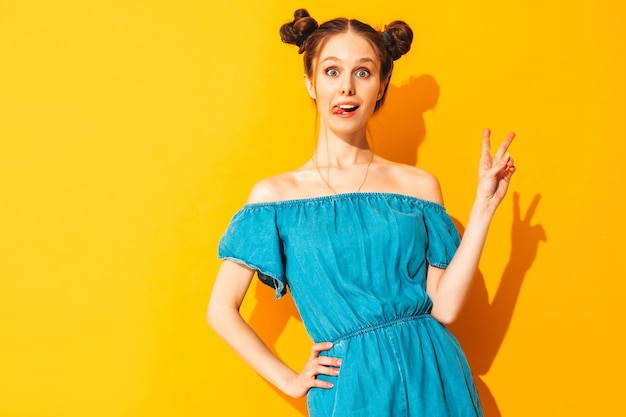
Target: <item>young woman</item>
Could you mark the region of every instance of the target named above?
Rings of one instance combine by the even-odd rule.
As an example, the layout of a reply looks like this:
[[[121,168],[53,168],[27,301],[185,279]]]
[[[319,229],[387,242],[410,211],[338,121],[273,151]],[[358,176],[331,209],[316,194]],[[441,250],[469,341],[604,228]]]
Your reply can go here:
[[[260,181],[251,191],[247,204],[234,216],[219,245],[219,256],[223,260],[209,301],[208,320],[215,331],[262,376],[293,397],[308,396],[309,413],[312,417],[333,416],[481,416],[482,412],[473,380],[462,350],[444,325],[453,321],[461,309],[475,272],[493,214],[504,196],[516,167],[506,151],[514,136],[510,133],[492,157],[489,130],[484,130],[477,193],[462,241],[445,211],[438,180],[423,170],[382,159],[369,149],[366,132],[370,118],[383,104],[395,60],[410,50],[412,30],[402,21],[391,22],[382,33],[357,20],[335,19],[320,25],[304,10],[296,10],[293,22],[281,26],[282,41],[297,45],[304,56],[304,83],[319,112],[319,135],[317,147],[310,160],[296,170]],[[314,342],[309,359],[301,371],[294,371],[273,354],[240,316],[239,308],[255,273],[280,296],[289,288],[305,325]]]

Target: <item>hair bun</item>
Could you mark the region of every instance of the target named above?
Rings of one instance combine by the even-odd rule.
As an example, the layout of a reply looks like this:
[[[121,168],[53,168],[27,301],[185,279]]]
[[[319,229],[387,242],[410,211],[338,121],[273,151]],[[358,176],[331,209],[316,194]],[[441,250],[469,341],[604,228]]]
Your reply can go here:
[[[386,47],[391,56],[394,61],[398,59],[403,55],[407,53],[410,49],[413,38],[413,32],[409,26],[403,21],[396,20],[385,26],[385,29],[382,33]]]
[[[310,34],[314,32],[319,26],[316,20],[310,16],[306,9],[299,9],[294,12],[294,18],[292,22],[283,24],[280,29],[281,40],[285,43],[295,45],[299,47],[299,54],[303,53],[305,48],[305,43]]]

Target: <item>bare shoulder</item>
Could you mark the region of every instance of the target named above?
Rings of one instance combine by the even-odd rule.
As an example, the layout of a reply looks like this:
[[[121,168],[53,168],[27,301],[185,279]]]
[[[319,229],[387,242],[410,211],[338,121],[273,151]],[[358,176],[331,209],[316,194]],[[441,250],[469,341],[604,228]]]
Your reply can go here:
[[[248,197],[247,202],[248,204],[270,202],[283,200],[288,189],[292,188],[294,180],[292,173],[284,173],[269,177],[261,180],[254,185]]]
[[[383,164],[385,175],[388,179],[389,183],[400,193],[435,202],[439,204],[443,204],[443,199],[440,184],[437,178],[429,172],[423,169],[409,165],[391,162],[387,162]]]

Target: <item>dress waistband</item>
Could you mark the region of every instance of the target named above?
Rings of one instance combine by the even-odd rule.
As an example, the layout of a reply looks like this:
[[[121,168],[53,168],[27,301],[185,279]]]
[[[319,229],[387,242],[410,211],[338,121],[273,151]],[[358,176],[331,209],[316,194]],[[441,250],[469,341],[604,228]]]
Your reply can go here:
[[[421,313],[423,314],[402,317],[379,323],[361,328],[344,334],[335,339],[332,343],[336,343],[360,335],[371,332],[403,323],[427,318],[431,317],[430,313]]]

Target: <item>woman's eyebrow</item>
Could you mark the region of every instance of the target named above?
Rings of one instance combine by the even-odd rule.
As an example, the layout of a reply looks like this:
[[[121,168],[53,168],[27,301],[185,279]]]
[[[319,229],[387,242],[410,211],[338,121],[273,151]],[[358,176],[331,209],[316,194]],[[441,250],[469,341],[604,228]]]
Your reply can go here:
[[[370,63],[375,64],[376,62],[375,60],[369,57],[365,57],[358,59],[359,64],[360,63]],[[340,58],[332,56],[328,56],[319,62],[323,63],[327,61],[332,61],[343,62]]]

